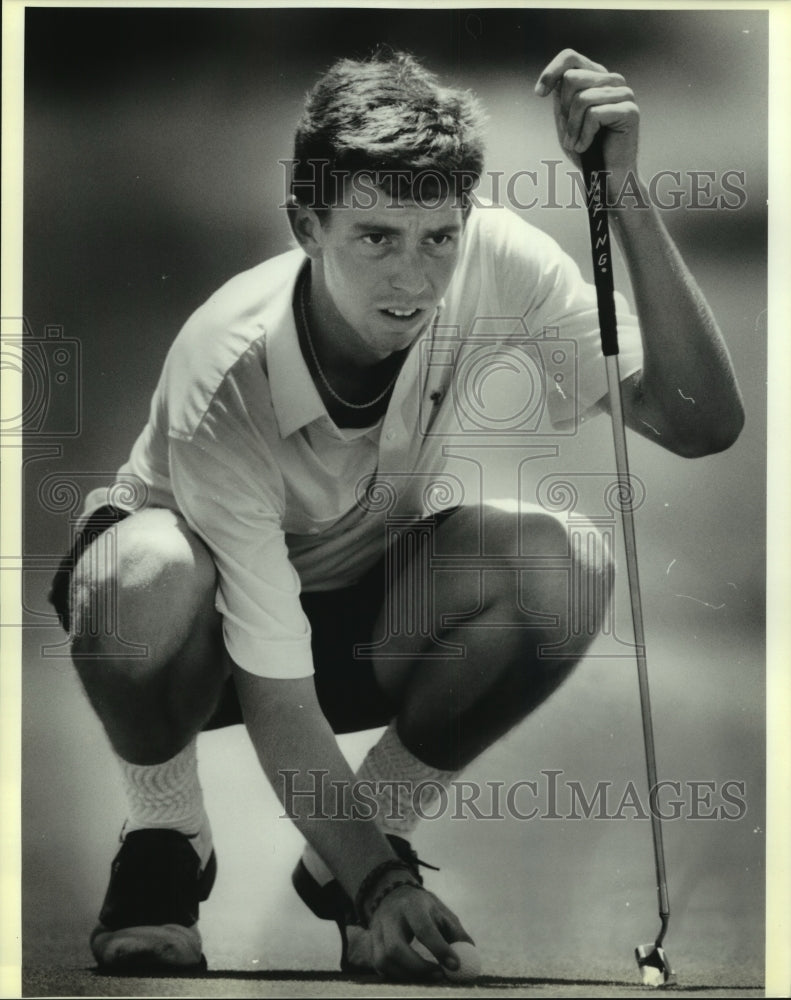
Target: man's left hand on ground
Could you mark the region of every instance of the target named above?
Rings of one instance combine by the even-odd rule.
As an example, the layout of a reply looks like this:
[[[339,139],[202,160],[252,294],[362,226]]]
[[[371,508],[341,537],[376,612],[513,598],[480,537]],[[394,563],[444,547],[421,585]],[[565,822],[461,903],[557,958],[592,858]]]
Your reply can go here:
[[[449,945],[458,941],[474,943],[456,915],[431,892],[407,889],[391,893],[383,902],[373,917],[370,928],[372,963],[379,975],[401,981],[430,978],[438,972],[437,966],[430,961],[426,961],[410,944],[413,939],[422,943],[436,962],[454,970],[458,968],[458,962]]]

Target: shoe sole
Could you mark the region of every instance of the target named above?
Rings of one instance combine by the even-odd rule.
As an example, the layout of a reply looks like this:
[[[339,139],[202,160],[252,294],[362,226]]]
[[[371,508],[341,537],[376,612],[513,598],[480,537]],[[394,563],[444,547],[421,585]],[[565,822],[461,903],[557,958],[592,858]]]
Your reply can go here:
[[[180,923],[133,925],[114,929],[103,924],[100,919],[90,936],[90,945],[100,973],[119,975],[188,975],[205,972],[207,967],[197,922],[187,927]],[[204,870],[200,873],[197,884],[197,898],[202,902],[208,899],[217,875],[217,855],[212,851]]]
[[[129,927],[111,931],[100,923],[91,934],[90,944],[100,972],[122,975],[202,972],[206,970],[206,961],[202,953],[201,937],[196,925],[188,928],[177,924]]]

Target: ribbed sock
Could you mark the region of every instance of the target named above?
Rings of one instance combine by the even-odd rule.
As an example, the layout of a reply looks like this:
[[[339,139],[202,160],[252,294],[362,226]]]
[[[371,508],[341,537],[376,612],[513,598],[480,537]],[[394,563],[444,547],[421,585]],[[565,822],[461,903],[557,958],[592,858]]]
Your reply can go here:
[[[207,864],[212,848],[211,828],[204,807],[202,790],[197,771],[197,744],[194,738],[186,747],[170,760],[154,765],[135,765],[118,757],[128,808],[128,817],[124,827],[125,835],[140,829],[158,828],[177,830],[188,836],[203,865]]]
[[[374,788],[373,796],[378,806],[377,825],[385,832],[408,839],[414,831],[422,814],[432,815],[435,804],[459,772],[438,769],[422,762],[402,743],[393,720],[375,745],[369,750],[356,775],[356,780],[369,782]]]
[[[430,815],[442,793],[458,775],[458,771],[446,771],[432,767],[419,760],[401,743],[394,719],[377,742],[368,752],[356,774],[355,781],[366,781],[365,795],[371,794],[377,805],[376,823],[383,832],[409,839],[414,831],[422,814]],[[310,845],[306,845],[302,858],[307,869],[321,886],[334,877],[324,862]]]

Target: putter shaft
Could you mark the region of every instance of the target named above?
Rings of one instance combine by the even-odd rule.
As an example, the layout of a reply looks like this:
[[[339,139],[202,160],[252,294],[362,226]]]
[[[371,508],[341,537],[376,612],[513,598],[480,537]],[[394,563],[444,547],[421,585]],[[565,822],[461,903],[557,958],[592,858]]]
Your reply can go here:
[[[615,454],[626,555],[628,585],[633,623],[647,775],[649,788],[649,801],[661,927],[656,943],[658,949],[667,931],[669,919],[669,905],[661,821],[657,805],[657,770],[644,635],[630,477],[621,391],[612,263],[606,196],[606,173],[600,132],[581,156],[585,186],[588,194],[588,213],[602,351],[605,361],[612,421]]]
[[[608,388],[612,418],[613,436],[619,491],[622,501],[620,505],[626,558],[628,586],[633,624],[647,776],[649,788],[649,801],[659,902],[659,914],[663,924],[655,945],[661,945],[669,919],[669,905],[661,821],[656,800],[658,781],[643,620],[632,501],[632,493],[622,405],[619,361],[617,353],[605,357]]]

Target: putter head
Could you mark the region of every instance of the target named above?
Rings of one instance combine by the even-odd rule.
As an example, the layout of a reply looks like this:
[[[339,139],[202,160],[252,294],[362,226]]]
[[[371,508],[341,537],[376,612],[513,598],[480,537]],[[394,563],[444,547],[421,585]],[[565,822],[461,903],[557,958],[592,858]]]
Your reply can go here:
[[[676,978],[665,952],[661,947],[655,944],[638,945],[635,950],[635,955],[643,984],[652,988],[661,988],[675,984]]]

